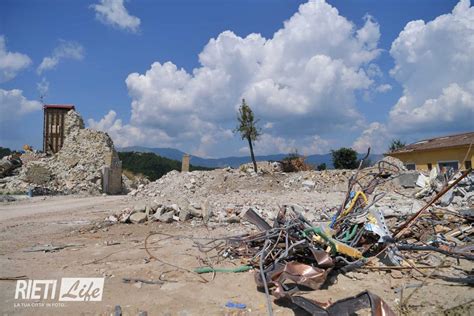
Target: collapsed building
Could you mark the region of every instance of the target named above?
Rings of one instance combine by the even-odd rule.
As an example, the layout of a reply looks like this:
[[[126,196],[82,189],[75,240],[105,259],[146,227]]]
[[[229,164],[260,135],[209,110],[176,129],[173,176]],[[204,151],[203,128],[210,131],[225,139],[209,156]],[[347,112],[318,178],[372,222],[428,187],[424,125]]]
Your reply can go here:
[[[29,192],[36,194],[118,194],[122,192],[122,166],[112,140],[107,133],[85,128],[83,120],[73,107],[45,105],[45,120],[44,145],[45,153],[27,151],[19,157],[23,164],[14,171],[12,175],[0,179],[0,194],[15,194]]]

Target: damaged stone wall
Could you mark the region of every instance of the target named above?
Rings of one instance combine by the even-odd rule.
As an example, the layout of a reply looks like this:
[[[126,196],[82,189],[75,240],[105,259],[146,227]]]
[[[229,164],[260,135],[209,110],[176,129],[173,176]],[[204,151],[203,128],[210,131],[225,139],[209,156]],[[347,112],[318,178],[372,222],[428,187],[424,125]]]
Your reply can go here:
[[[39,186],[43,189],[58,193],[67,194],[75,193],[98,194],[103,193],[103,168],[107,167],[113,171],[108,173],[106,182],[112,183],[112,190],[106,190],[105,193],[117,194],[122,192],[121,165],[112,140],[107,133],[84,128],[84,123],[82,117],[72,109],[65,117],[65,135],[64,144],[60,151],[51,157],[44,158],[31,162],[20,171],[18,177],[10,177],[10,181],[0,184],[0,192],[9,192],[25,191],[29,188]]]

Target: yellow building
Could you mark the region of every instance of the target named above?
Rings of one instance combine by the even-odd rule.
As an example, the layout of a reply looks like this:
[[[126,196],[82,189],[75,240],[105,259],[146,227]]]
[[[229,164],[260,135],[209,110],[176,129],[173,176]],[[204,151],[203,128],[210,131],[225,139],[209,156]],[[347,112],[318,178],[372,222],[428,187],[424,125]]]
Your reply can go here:
[[[419,141],[392,152],[387,153],[384,155],[392,156],[401,160],[409,170],[421,170],[426,171],[430,170],[434,167],[438,167],[440,170],[444,167],[451,167],[457,170],[463,170],[471,168],[474,164],[474,132],[460,134],[447,136]]]

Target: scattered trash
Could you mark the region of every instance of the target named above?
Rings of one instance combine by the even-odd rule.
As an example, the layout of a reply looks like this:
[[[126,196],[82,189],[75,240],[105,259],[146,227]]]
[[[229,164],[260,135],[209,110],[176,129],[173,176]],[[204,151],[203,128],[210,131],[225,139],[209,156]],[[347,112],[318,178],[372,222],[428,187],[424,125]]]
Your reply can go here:
[[[381,184],[399,177],[398,166],[382,160],[370,173],[360,173],[360,168],[350,177],[345,198],[340,206],[327,221],[312,222],[306,218],[304,209],[295,204],[283,205],[271,223],[260,216],[252,207],[240,213],[240,217],[256,226],[260,232],[251,234],[215,239],[205,244],[199,244],[199,250],[209,256],[209,251],[214,250],[223,258],[238,259],[246,265],[230,269],[222,268],[212,265],[195,269],[194,273],[225,272],[237,272],[254,268],[257,287],[264,289],[267,297],[268,315],[272,314],[270,293],[278,300],[286,300],[314,315],[332,315],[351,314],[362,308],[370,308],[373,315],[395,315],[385,302],[376,295],[366,291],[351,298],[347,298],[332,304],[318,303],[296,295],[300,291],[306,289],[316,290],[332,282],[329,277],[363,268],[394,268],[422,270],[431,267],[434,272],[443,266],[430,267],[424,265],[415,266],[412,258],[408,260],[410,251],[434,251],[459,259],[474,260],[474,255],[469,254],[474,248],[468,251],[459,247],[464,242],[450,243],[449,239],[472,234],[472,226],[459,227],[459,219],[467,217],[460,214],[446,213],[439,222],[439,216],[432,219],[427,210],[446,194],[455,190],[459,184],[470,174],[470,170],[456,176],[455,181],[447,181],[434,197],[410,218],[399,217],[398,222],[390,230],[382,212],[375,207],[386,194],[376,190]],[[456,219],[456,233],[449,228],[436,231],[427,241],[423,235],[426,231],[418,227],[430,221],[449,224],[450,215]],[[458,283],[471,284],[473,277],[442,276],[432,273],[431,277]],[[415,183],[415,177],[410,177]]]
[[[23,252],[54,252],[67,248],[73,248],[82,247],[85,245],[83,244],[72,244],[58,245],[46,244],[44,245],[36,245],[29,248],[23,250]]]
[[[160,280],[148,280],[137,278],[122,278],[122,281],[125,283],[136,283],[153,284],[164,284],[164,282]]]
[[[237,303],[232,301],[228,301],[225,305],[225,307],[230,308],[242,309],[246,309],[247,307],[247,305],[242,303]]]
[[[385,302],[376,295],[370,292],[366,291],[353,297],[342,299],[326,307],[324,306],[328,304],[324,304],[313,301],[300,296],[295,296],[291,297],[291,302],[303,309],[312,315],[325,315],[329,316],[350,315],[356,314],[355,312],[366,308],[370,308],[372,316],[394,316],[396,315]]]
[[[240,267],[232,268],[220,268],[204,267],[200,267],[195,269],[194,272],[199,273],[197,274],[208,273],[218,272],[229,273],[233,273],[246,272],[254,268],[251,266],[245,265]]]

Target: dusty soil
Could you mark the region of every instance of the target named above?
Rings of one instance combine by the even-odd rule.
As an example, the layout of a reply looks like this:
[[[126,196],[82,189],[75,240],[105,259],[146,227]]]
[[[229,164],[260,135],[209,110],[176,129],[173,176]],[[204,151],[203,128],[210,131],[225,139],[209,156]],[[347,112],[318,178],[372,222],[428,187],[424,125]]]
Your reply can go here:
[[[236,235],[250,229],[248,225],[236,224],[192,227],[190,222],[166,224],[156,222],[145,224],[120,224],[98,228],[93,224],[128,205],[130,197],[51,197],[0,204],[0,278],[26,276],[30,279],[59,279],[65,277],[106,277],[102,302],[66,302],[56,307],[14,306],[20,302],[39,303],[48,301],[21,301],[14,299],[16,281],[0,280],[0,309],[3,315],[77,315],[112,315],[116,305],[120,305],[124,315],[136,315],[141,311],[147,311],[149,315],[266,315],[265,295],[257,291],[252,272],[232,274],[203,275],[207,282],[198,276],[182,269],[191,270],[201,265],[198,259],[202,255],[194,245],[192,239]],[[445,310],[474,300],[474,290],[468,287],[429,278],[422,288],[407,288],[402,293],[398,290],[403,286],[421,283],[426,279],[416,271],[361,271],[347,275],[339,275],[333,284],[326,289],[308,292],[305,296],[322,302],[352,296],[364,290],[369,290],[378,295],[390,305],[394,311],[398,311],[401,294],[405,298],[416,290],[408,302],[410,314],[416,315],[441,314]],[[77,245],[55,252],[23,252],[36,244],[73,244]],[[165,235],[155,235],[149,239],[150,250],[160,261],[150,259],[144,247],[144,240],[152,231],[181,237],[172,238]],[[121,278],[138,278],[148,280],[159,280],[160,276],[164,284],[124,283]],[[273,303],[274,315],[295,315],[295,310]],[[230,300],[248,305],[245,311],[230,310],[224,306]],[[459,264],[455,261],[447,260],[459,269],[472,270],[473,264],[461,260]],[[467,308],[460,310],[460,314],[473,314],[472,304]],[[315,191],[314,198],[322,198]],[[169,264],[182,268],[177,269]],[[228,262],[222,265],[232,265]]]

